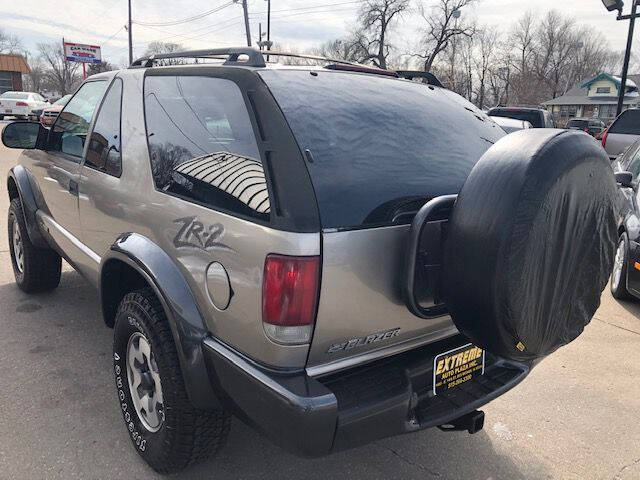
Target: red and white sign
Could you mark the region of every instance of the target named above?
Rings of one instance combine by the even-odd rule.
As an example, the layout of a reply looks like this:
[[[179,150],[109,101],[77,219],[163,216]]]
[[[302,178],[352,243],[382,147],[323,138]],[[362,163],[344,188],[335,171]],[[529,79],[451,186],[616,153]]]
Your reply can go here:
[[[94,63],[96,64],[101,62],[101,50],[99,46],[90,45],[68,42],[64,42],[64,53],[67,61],[86,63]]]

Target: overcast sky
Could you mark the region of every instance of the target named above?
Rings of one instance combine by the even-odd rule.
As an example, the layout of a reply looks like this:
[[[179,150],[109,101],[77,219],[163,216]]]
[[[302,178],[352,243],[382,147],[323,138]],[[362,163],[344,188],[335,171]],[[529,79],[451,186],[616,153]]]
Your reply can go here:
[[[124,28],[127,16],[127,0],[0,0],[0,28],[21,38],[26,47],[34,52],[39,42],[61,41],[62,36],[69,41],[102,45],[104,59],[116,64],[125,64],[127,59],[127,34]],[[336,0],[272,0],[272,40],[281,44],[303,49],[347,33],[356,20],[358,1]],[[621,51],[625,48],[628,22],[615,22],[615,13],[607,13],[600,0],[483,0],[462,12],[464,17],[475,17],[481,24],[496,25],[506,29],[530,8],[541,14],[553,8],[567,15],[573,16],[578,23],[589,25],[603,33],[608,40],[611,48]],[[220,11],[195,21],[174,26],[152,26],[133,25],[134,57],[143,54],[148,43],[155,40],[176,42],[191,48],[244,45],[245,40],[241,5],[229,5]],[[133,0],[133,19],[142,22],[164,22],[183,19],[225,4],[230,0],[172,0]],[[259,21],[266,30],[266,0],[249,0],[252,35],[257,40]],[[411,41],[419,23],[414,15],[408,14],[400,21],[396,29],[396,43]],[[434,0],[423,0],[424,5],[432,4]],[[636,41],[633,46],[635,52],[640,42]]]

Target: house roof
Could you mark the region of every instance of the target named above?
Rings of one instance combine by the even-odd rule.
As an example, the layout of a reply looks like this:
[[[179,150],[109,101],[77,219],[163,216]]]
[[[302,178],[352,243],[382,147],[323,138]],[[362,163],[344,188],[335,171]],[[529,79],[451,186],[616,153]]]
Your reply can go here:
[[[588,97],[588,86],[595,81],[602,75],[607,75],[609,74],[602,74],[583,83],[579,86],[574,87],[561,96],[554,99],[542,102],[542,105],[596,105],[617,104],[617,97],[604,96],[592,97]],[[640,102],[640,98],[637,92],[627,92],[624,99],[624,104],[636,103]],[[628,82],[632,82],[634,86],[640,83],[640,73],[633,75],[628,75]],[[609,75],[613,81],[617,78]]]
[[[10,54],[0,54],[0,71],[18,72],[23,74],[27,74],[31,72],[28,64],[26,60],[22,55]]]
[[[603,72],[588,80],[581,85],[582,88],[590,88],[591,85],[597,81],[604,80],[608,80],[612,82],[619,88],[621,84],[621,77],[615,76],[610,74]],[[632,87],[633,88],[637,88],[637,84],[632,79],[628,78],[626,82],[626,88]]]

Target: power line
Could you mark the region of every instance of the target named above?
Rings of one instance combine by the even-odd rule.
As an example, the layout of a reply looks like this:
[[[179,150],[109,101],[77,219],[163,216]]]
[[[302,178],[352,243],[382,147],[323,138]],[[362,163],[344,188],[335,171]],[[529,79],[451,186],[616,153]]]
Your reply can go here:
[[[181,24],[186,23],[200,19],[217,12],[234,4],[235,2],[231,1],[224,4],[214,8],[208,11],[180,20],[171,21],[167,22],[152,22],[134,21],[133,23],[144,26],[172,26]]]
[[[125,29],[125,26],[123,25],[112,35],[104,42],[102,42],[101,47],[103,47],[113,39],[119,33],[124,29]]]
[[[271,13],[288,12],[295,11],[308,10],[319,9],[319,8],[323,9],[328,7],[352,4],[361,4],[363,0],[353,0],[349,1],[336,3],[304,7],[283,9],[279,10],[272,10]],[[253,13],[255,14],[261,14],[268,13],[265,11],[258,12]]]

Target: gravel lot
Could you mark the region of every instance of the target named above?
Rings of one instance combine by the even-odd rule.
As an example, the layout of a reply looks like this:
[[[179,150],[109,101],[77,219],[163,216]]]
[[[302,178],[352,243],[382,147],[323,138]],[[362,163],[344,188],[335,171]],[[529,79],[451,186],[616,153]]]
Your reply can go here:
[[[180,475],[186,479],[322,478],[405,479],[640,479],[640,470],[640,334],[640,303],[618,303],[606,291],[594,320],[579,339],[542,362],[520,386],[485,407],[485,430],[471,437],[465,433],[444,433],[435,429],[383,441],[318,460],[303,460],[287,454],[240,422],[234,421],[228,446],[217,457]],[[66,264],[59,289],[49,294],[26,296],[14,285],[5,225],[8,202],[5,179],[6,172],[16,161],[18,152],[0,147],[0,209],[3,225],[0,229],[0,396],[0,479],[98,479],[111,478],[144,479],[157,477],[132,449],[118,410],[111,371],[111,331],[102,324],[96,293]]]

